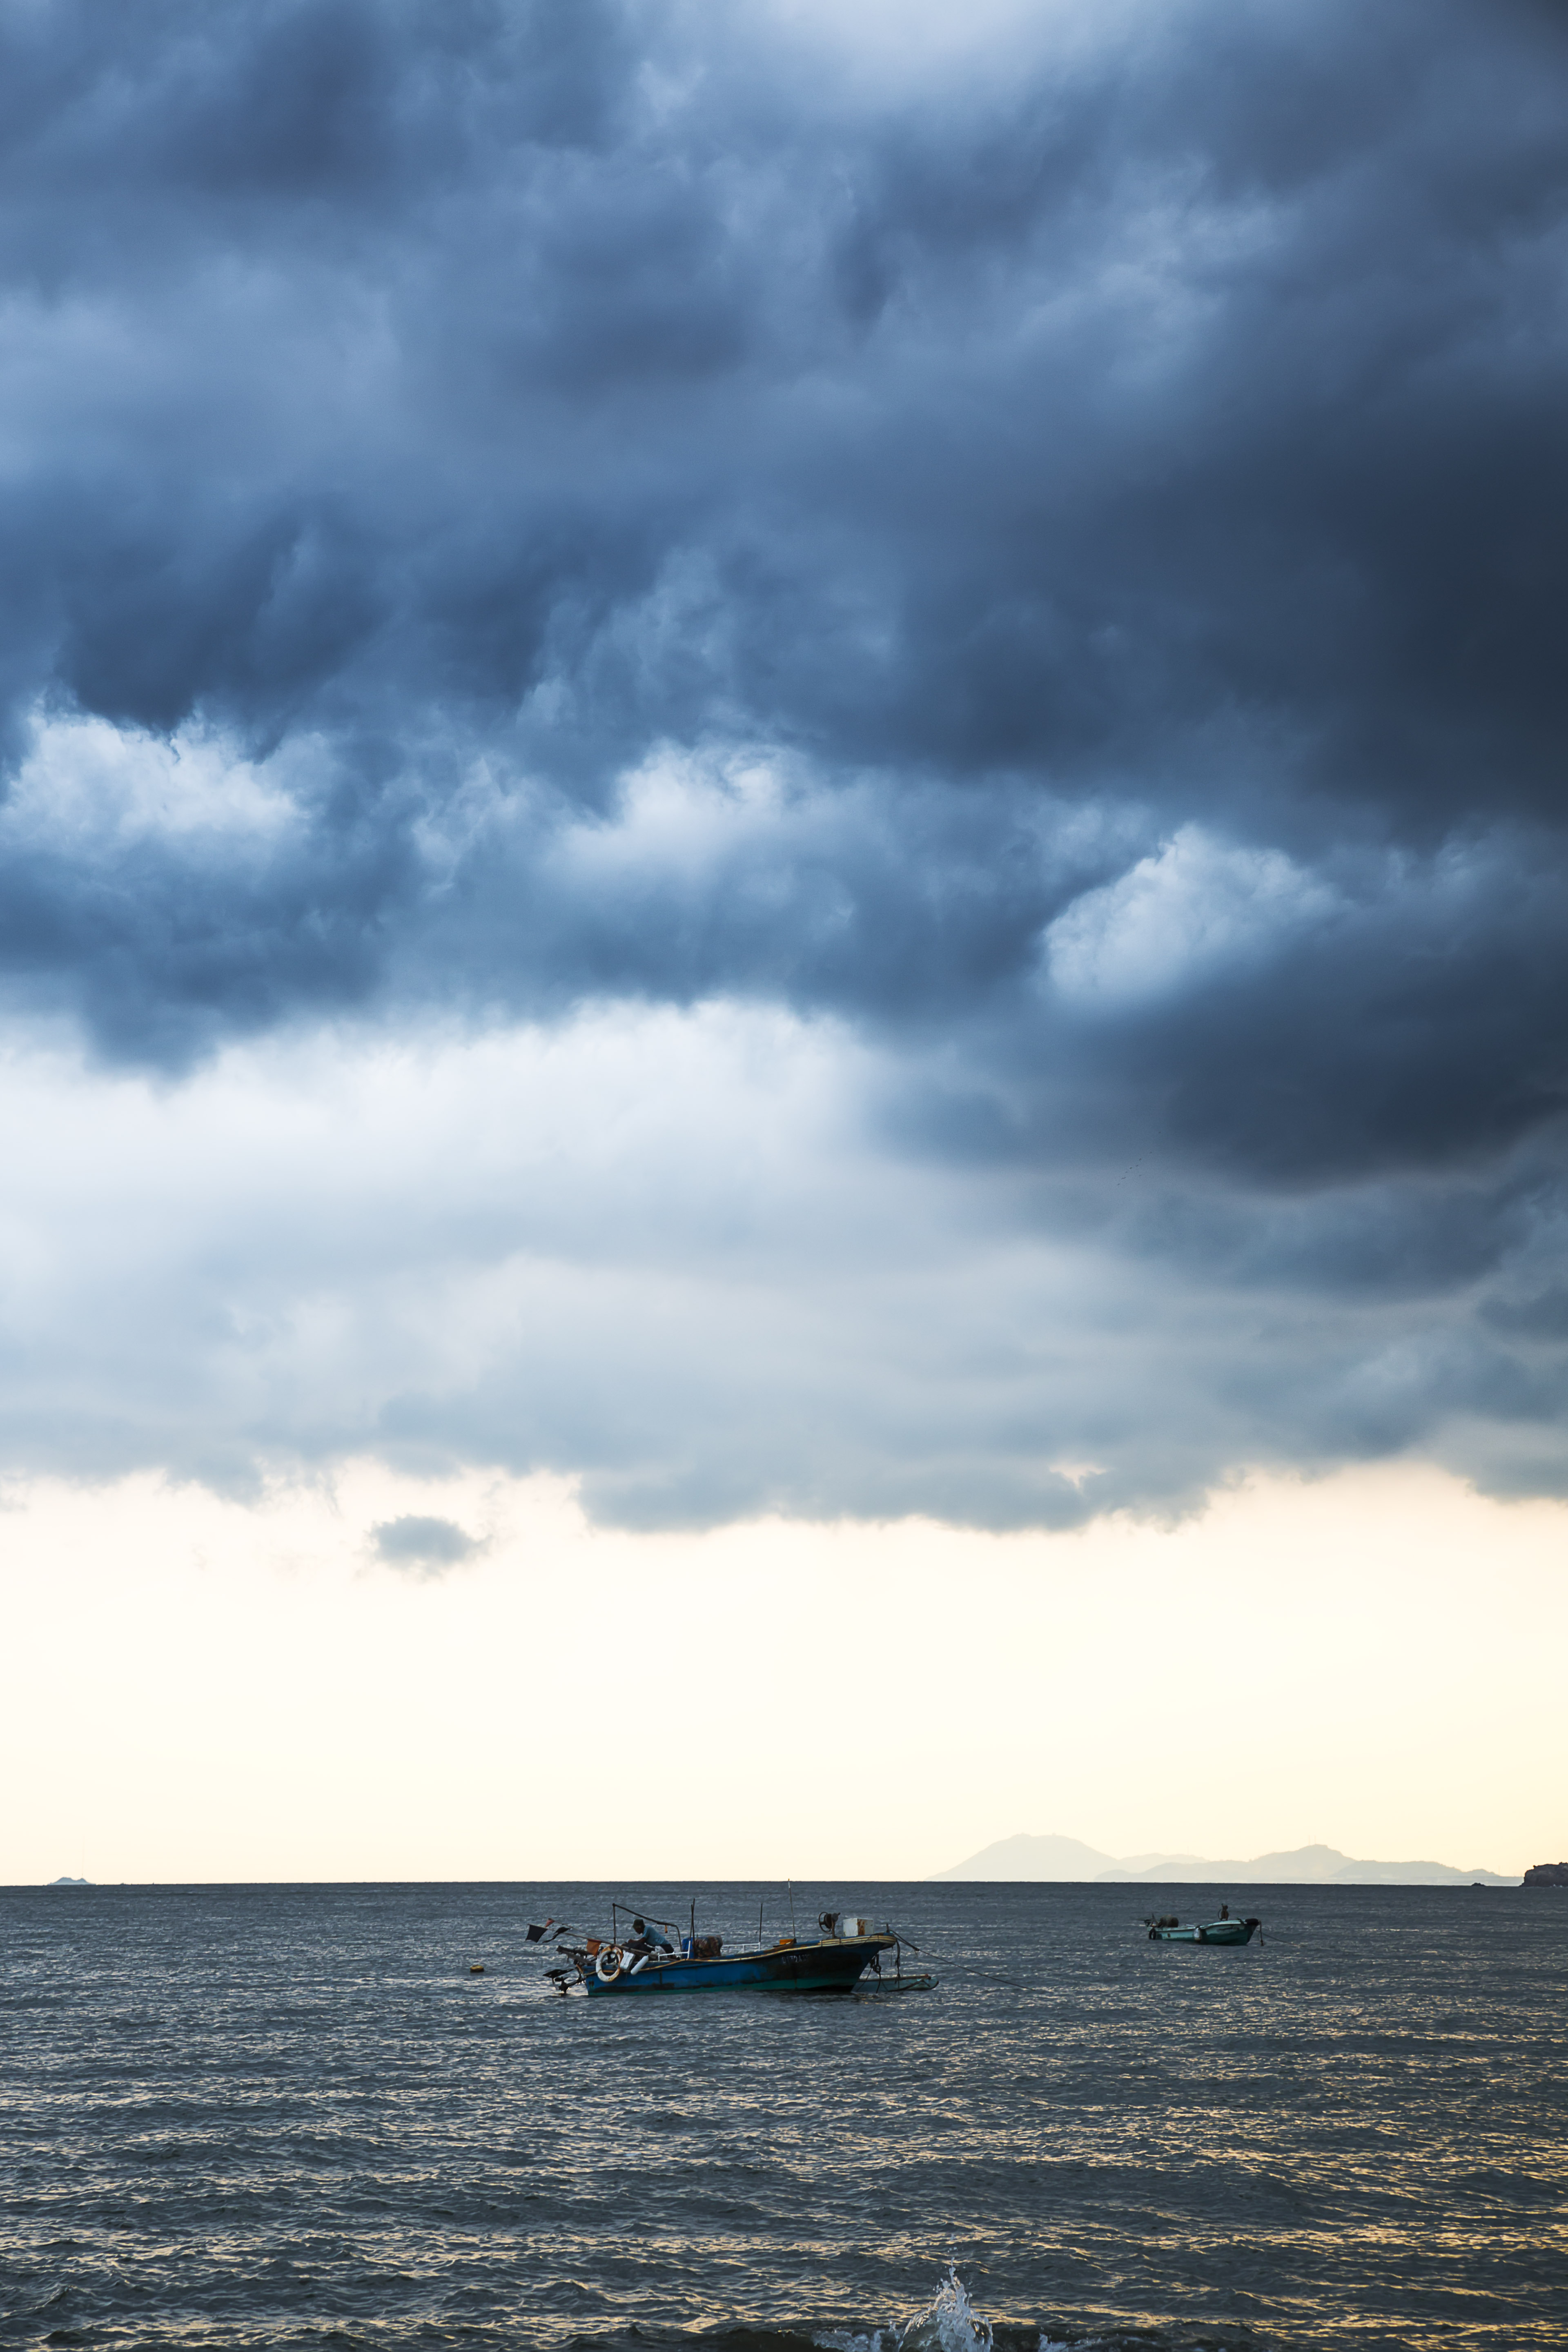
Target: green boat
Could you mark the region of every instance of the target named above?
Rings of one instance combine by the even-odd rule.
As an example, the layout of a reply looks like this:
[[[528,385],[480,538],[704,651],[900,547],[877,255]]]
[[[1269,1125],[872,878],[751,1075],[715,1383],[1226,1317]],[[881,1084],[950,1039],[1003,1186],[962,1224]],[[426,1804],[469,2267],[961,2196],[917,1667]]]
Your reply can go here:
[[[1149,1917],[1145,1919],[1149,1940],[1155,1941],[1235,1947],[1247,1945],[1260,1932],[1261,1923],[1257,1917],[1232,1918],[1226,1906],[1217,1920],[1184,1926],[1174,1916]]]

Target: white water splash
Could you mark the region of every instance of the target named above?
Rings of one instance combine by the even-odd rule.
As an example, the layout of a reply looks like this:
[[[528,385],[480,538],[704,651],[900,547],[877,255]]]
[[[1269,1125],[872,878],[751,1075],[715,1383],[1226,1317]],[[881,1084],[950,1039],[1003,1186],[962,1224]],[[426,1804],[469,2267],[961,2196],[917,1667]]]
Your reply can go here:
[[[861,2333],[831,2329],[816,2334],[811,2340],[824,2352],[994,2352],[993,2325],[975,2309],[954,2267],[950,2267],[932,2303],[895,2327]],[[1041,2336],[1039,2352],[1068,2352]]]
[[[905,2323],[895,2337],[900,2352],[993,2352],[993,2326],[974,2308],[954,2267],[950,2268],[932,2304]]]

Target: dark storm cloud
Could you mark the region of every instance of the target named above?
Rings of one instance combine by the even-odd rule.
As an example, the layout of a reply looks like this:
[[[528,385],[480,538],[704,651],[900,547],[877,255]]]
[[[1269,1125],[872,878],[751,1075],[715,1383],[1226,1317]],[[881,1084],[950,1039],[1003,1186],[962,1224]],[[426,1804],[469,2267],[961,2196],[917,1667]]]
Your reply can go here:
[[[554,1014],[593,997],[770,1000],[847,1019],[900,1058],[880,1113],[902,1150],[1060,1181],[1154,1202],[1127,1245],[1240,1286],[1443,1297],[1494,1284],[1427,1384],[1506,1420],[1546,1410],[1559,1285],[1519,1239],[1523,1186],[1551,1225],[1568,1066],[1564,624],[1568,31],[1555,8],[1403,0],[1108,9],[1063,39],[1046,20],[930,77],[845,72],[757,10],[621,4],[92,7],[16,6],[0,32],[0,715],[14,787],[0,823],[0,978],[18,1011],[75,1016],[107,1060],[184,1071],[233,1035],[344,1012]],[[1337,1444],[1432,1425],[1396,1381],[1375,1410],[1325,1376],[1310,1406],[1281,1372],[1279,1402]],[[167,737],[242,764],[270,808],[167,816]],[[111,722],[143,757],[134,823],[104,781],[89,719]]]

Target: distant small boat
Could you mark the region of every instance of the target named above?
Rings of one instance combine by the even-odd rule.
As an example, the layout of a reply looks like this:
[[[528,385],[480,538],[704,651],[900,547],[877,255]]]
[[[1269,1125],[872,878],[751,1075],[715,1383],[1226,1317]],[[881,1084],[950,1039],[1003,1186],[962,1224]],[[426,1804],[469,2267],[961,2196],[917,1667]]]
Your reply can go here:
[[[1257,1917],[1235,1918],[1226,1912],[1217,1920],[1184,1926],[1173,1916],[1145,1918],[1149,1940],[1234,1947],[1247,1945],[1260,1931],[1261,1924]]]

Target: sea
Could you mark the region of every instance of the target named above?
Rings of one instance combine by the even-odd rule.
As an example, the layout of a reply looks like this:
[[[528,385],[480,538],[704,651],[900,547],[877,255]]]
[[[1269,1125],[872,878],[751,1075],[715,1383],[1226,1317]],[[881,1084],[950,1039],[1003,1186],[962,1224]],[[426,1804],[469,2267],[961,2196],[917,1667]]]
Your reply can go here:
[[[50,2347],[720,2347],[737,2352],[1047,2352],[1062,2346],[1369,2352],[1369,2347],[1561,2348],[1568,2339],[1568,1895],[1549,1890],[921,1884],[779,1885],[628,1884],[60,1887],[0,1891],[0,2344]],[[529,1921],[606,1925],[616,1897],[741,1944],[843,1906],[890,1922],[937,1982],[891,2000],[729,1991],[681,1998],[562,2000],[549,1988]],[[1262,1940],[1238,1951],[1150,1944],[1143,1912],[1212,1916],[1222,1896],[1262,1917]]]

